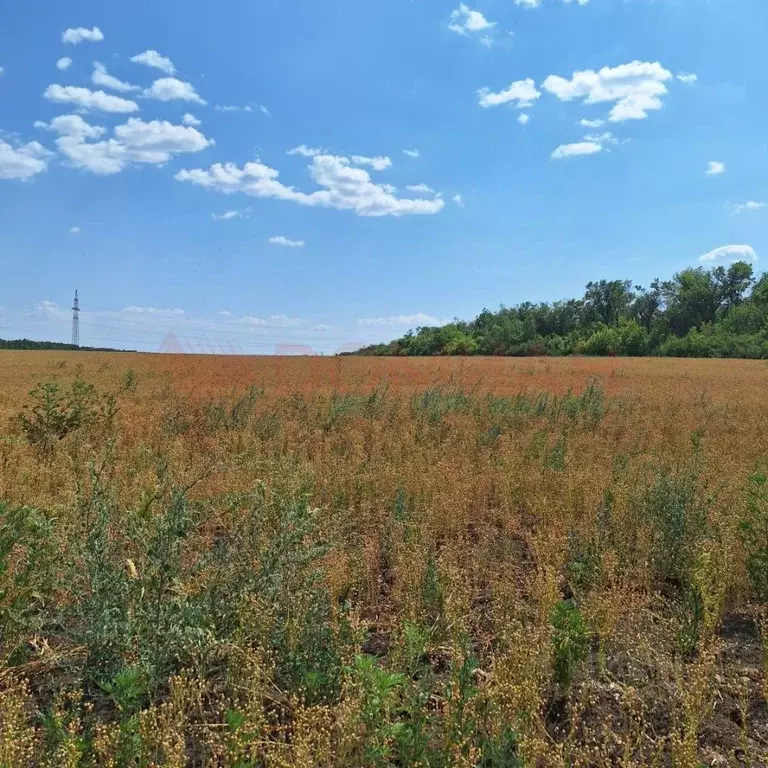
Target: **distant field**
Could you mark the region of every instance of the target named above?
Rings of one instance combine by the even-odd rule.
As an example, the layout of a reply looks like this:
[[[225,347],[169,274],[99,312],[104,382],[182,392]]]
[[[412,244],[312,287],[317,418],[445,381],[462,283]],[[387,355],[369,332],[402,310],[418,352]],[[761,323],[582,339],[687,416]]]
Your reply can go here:
[[[0,766],[471,766],[768,765],[768,486],[768,365],[759,361],[598,358],[262,358],[0,351]]]

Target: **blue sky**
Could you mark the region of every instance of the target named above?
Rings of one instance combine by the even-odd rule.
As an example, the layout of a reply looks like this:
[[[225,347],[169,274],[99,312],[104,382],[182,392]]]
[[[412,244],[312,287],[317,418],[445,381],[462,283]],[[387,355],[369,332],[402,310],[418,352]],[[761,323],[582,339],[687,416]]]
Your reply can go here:
[[[476,315],[483,307],[578,296],[589,279],[628,278],[643,284],[691,265],[768,255],[767,71],[759,58],[768,17],[765,0],[504,0],[355,2],[351,0],[232,0],[222,3],[157,2],[107,3],[90,0],[56,3],[29,0],[0,9],[0,269],[0,335],[68,340],[72,292],[80,289],[83,342],[157,350],[172,329],[185,350],[271,353],[277,344],[304,344],[329,354],[345,343],[387,340],[411,326]]]

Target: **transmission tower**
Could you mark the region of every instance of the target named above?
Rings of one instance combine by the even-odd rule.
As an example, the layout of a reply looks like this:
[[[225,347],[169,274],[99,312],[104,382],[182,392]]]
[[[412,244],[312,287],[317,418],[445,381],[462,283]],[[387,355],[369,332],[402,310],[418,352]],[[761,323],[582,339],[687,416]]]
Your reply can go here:
[[[78,348],[80,343],[79,324],[79,311],[80,313],[79,304],[78,293],[76,289],[74,300],[72,326],[72,345]]]

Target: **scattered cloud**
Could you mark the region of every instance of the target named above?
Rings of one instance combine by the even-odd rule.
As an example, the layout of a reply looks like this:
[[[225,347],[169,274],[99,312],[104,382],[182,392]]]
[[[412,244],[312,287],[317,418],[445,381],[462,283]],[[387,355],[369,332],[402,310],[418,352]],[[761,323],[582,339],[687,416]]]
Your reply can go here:
[[[38,174],[47,170],[50,153],[40,144],[34,141],[16,146],[0,139],[0,179],[9,180],[27,180]]]
[[[122,312],[132,314],[160,315],[173,316],[184,315],[184,309],[163,309],[150,307],[128,306],[122,310]]]
[[[75,45],[85,41],[92,42],[99,42],[103,40],[104,36],[101,30],[97,26],[90,29],[80,27],[66,29],[62,35],[62,42]]]
[[[705,174],[708,175],[719,175],[725,172],[726,168],[725,163],[718,161],[710,161],[707,166]]]
[[[83,110],[97,110],[110,113],[131,113],[139,110],[138,105],[133,101],[109,94],[101,90],[95,91],[83,87],[69,86],[64,86],[53,84],[48,86],[43,95],[46,99],[59,103],[71,103]]]
[[[529,121],[530,119],[530,115],[526,113],[522,113],[517,117],[518,122],[522,125],[526,125]]]
[[[185,113],[182,118],[182,122],[184,125],[191,126],[195,127],[201,125],[201,120],[200,120],[192,114],[188,113]]]
[[[379,171],[384,170],[392,166],[392,160],[388,157],[371,157],[361,156],[352,156],[351,161],[357,165],[370,165],[374,170]]]
[[[484,108],[498,106],[504,104],[512,104],[518,108],[526,108],[531,106],[540,97],[540,93],[536,88],[533,79],[529,78],[513,82],[508,88],[497,93],[492,92],[487,88],[478,89],[479,105]]]
[[[59,136],[56,141],[57,148],[74,166],[97,174],[106,175],[117,173],[132,164],[148,164],[163,165],[175,154],[197,152],[210,146],[214,143],[193,127],[177,125],[164,121],[145,122],[138,118],[129,118],[127,122],[114,128],[114,138],[89,143],[88,139],[98,139],[106,133],[106,129],[100,126],[92,126],[77,115],[66,115],[55,118],[50,124],[37,122],[36,126],[57,132]]]
[[[699,257],[699,261],[704,262],[712,262],[720,260],[729,260],[733,261],[746,260],[757,261],[757,255],[754,249],[748,245],[726,245],[715,249]]]
[[[77,226],[72,226],[69,230],[70,235],[71,234],[78,234],[82,232],[82,231],[81,227]]]
[[[327,154],[327,151],[323,149],[319,149],[308,147],[305,145],[300,145],[287,151],[286,155],[298,155],[311,158],[320,155]]]
[[[402,151],[404,155],[414,159],[420,157],[420,153],[418,149],[403,149]]]
[[[226,310],[223,310],[218,312],[219,316],[230,317],[234,314],[231,312]]]
[[[569,4],[575,1],[578,5],[583,6],[587,4],[588,4],[589,0],[561,0],[562,3]]]
[[[170,59],[161,55],[155,50],[150,49],[140,54],[133,56],[129,61],[141,64],[161,70],[169,75],[175,75],[176,69]]]
[[[644,119],[648,116],[649,111],[661,109],[663,96],[669,93],[665,84],[673,75],[658,62],[643,62],[637,60],[615,67],[604,67],[598,71],[588,70],[574,72],[570,79],[554,75],[547,76],[542,88],[564,102],[582,98],[585,104],[609,103],[614,102],[609,114],[609,120],[613,122]]]
[[[250,316],[245,316],[238,318],[238,322],[246,325],[258,327],[279,327],[281,328],[294,327],[302,322],[298,319],[289,318],[286,314],[274,314],[265,318]]]
[[[0,66],[0,77],[2,77],[3,76],[5,71],[4,67]]]
[[[739,214],[748,211],[752,211],[761,209],[767,207],[768,203],[764,202],[752,201],[748,201],[745,203],[734,206],[734,213]]]
[[[251,113],[257,110],[268,116],[272,116],[267,108],[263,105],[252,103],[251,104],[241,105],[222,105],[218,104],[213,108],[217,111],[224,112],[240,112]]]
[[[535,8],[539,7],[541,0],[514,0],[516,5],[521,6],[528,8]]]
[[[237,218],[242,218],[244,212],[240,210],[229,210],[222,214],[218,214],[212,213],[211,215],[213,219],[218,220],[231,220]]]
[[[577,156],[595,154],[601,152],[603,148],[602,144],[594,141],[583,141],[559,146],[551,153],[551,159],[562,159]]]
[[[411,192],[425,194],[435,194],[435,190],[427,185],[422,183],[423,184],[411,185],[406,185],[406,189]]]
[[[151,87],[142,93],[145,97],[159,100],[165,102],[179,100],[196,103],[204,106],[208,103],[198,95],[194,87],[190,83],[182,81],[173,77],[166,77],[154,81]]]
[[[72,59],[68,57],[62,57],[57,60],[56,65],[57,69],[63,71],[69,68],[72,63]]]
[[[489,22],[481,12],[476,10],[470,9],[466,4],[461,3],[458,9],[451,12],[450,18],[449,29],[459,34],[465,35],[465,34],[484,31],[492,28],[497,24],[494,22]]]
[[[397,325],[414,327],[425,326],[439,326],[447,324],[449,322],[421,312],[408,315],[400,315],[372,318],[363,318],[357,320],[358,324],[365,326],[397,326]]]
[[[464,207],[464,202],[461,194],[455,194],[452,198],[452,200],[456,205],[460,207]]]
[[[268,239],[269,244],[277,245],[287,247],[293,247],[297,248],[305,246],[305,241],[301,240],[294,240],[287,238],[283,236],[275,236]]]
[[[582,119],[579,124],[583,127],[593,129],[599,128],[605,125],[605,120],[599,119],[590,120],[586,119]]]
[[[391,215],[395,216],[438,213],[445,205],[442,199],[409,199],[396,197],[391,188],[375,183],[365,169],[353,167],[349,158],[323,154],[313,156],[308,169],[310,176],[321,189],[308,193],[283,184],[279,179],[279,171],[258,162],[248,162],[241,169],[233,163],[215,164],[207,170],[201,169],[183,170],[176,174],[175,179],[227,194],[239,192],[255,197],[278,199],[312,207],[321,207],[354,211],[357,215],[371,217]]]
[[[115,91],[126,92],[134,92],[140,90],[139,86],[132,85],[122,81],[108,73],[105,66],[97,61],[93,62],[94,69],[91,79],[95,85],[105,87]]]
[[[698,82],[698,75],[691,73],[680,73],[676,75],[676,79],[684,83],[688,84],[692,84]]]

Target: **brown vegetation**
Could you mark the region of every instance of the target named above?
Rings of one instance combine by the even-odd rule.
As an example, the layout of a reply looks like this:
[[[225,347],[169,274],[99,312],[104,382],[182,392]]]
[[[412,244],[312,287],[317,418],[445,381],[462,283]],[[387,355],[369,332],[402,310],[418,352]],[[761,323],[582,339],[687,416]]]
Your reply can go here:
[[[0,765],[445,766],[516,766],[767,765],[768,727],[764,607],[768,601],[768,491],[762,463],[768,452],[768,369],[763,362],[653,359],[495,359],[257,358],[1,352],[0,365]]]

